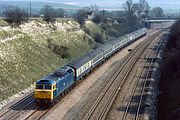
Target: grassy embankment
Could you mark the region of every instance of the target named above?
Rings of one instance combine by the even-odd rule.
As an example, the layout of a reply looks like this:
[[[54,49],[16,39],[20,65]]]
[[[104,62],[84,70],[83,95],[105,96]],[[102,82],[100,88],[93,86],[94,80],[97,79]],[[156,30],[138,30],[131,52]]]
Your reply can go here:
[[[179,21],[175,23],[175,24],[172,28],[171,34],[167,45],[165,57],[164,66],[162,70],[162,75],[160,83],[160,93],[158,101],[158,119],[161,120],[179,120],[180,116],[180,19]]]
[[[54,25],[48,24],[41,20],[34,20],[29,22],[22,25],[18,28],[11,28],[9,25],[8,27],[6,22],[0,20],[0,80],[0,101],[1,101],[14,94],[26,88],[31,85],[35,81],[45,75],[59,67],[80,56],[86,53],[91,49],[95,47],[97,43],[93,39],[95,33],[103,34],[100,28],[91,22],[86,23],[86,25],[89,30],[89,34],[85,33],[82,29],[78,23],[72,20],[58,20]]]

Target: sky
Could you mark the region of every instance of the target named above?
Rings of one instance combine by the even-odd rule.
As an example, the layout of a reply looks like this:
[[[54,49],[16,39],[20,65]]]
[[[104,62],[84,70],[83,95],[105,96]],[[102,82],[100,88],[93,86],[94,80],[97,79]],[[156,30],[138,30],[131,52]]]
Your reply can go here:
[[[121,4],[123,3],[127,0],[0,0],[1,1],[39,1],[46,2],[61,3],[70,5],[81,6],[79,7],[90,6],[91,4],[95,4],[99,6],[100,7],[112,7],[117,8],[123,5]],[[166,9],[180,9],[180,0],[146,0],[152,8],[153,7],[159,6]],[[140,0],[133,0],[134,2],[138,2]]]

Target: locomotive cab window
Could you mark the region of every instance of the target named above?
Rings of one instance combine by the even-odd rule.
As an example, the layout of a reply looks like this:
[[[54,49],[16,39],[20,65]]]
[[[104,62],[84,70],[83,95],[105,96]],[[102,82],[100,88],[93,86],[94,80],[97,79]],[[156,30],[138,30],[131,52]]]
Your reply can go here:
[[[52,86],[50,85],[44,85],[44,89],[49,90],[53,89],[52,88]]]
[[[43,85],[36,85],[36,89],[43,89]]]
[[[43,85],[36,85],[36,89],[40,89],[51,90],[52,88],[52,86],[50,85],[45,85],[41,84]]]
[[[54,86],[56,85],[53,85],[53,89],[54,91],[56,87]]]

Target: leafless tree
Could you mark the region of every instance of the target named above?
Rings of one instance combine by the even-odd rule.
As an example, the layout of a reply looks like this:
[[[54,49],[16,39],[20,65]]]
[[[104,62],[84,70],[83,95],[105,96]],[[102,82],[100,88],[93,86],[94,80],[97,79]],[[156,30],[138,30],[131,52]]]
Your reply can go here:
[[[163,11],[164,10],[160,7],[156,7],[152,9],[151,12],[151,16],[154,17],[163,17],[164,16]]]
[[[56,13],[55,9],[51,6],[49,5],[45,5],[41,10],[41,14],[43,15],[43,19],[47,22],[49,23],[50,22],[54,22],[55,21]]]
[[[140,0],[139,3],[139,9],[141,18],[148,17],[149,16],[150,8],[148,2],[145,0]]]
[[[78,10],[76,14],[74,16],[75,20],[81,25],[84,25],[86,18],[88,17],[87,12],[87,11],[83,9],[79,9],[81,10]]]
[[[96,15],[99,11],[99,7],[95,4],[94,4],[90,6],[91,9]]]
[[[128,25],[132,27],[133,26],[135,26],[137,20],[136,13],[138,9],[139,4],[138,6],[138,4],[134,4],[132,0],[127,0],[123,6],[124,9],[127,15],[127,21]]]
[[[23,23],[21,22],[24,22],[28,20],[28,16],[29,16],[27,12],[24,10],[17,7],[10,7],[12,8],[7,8],[3,13],[5,17],[5,21],[6,21],[11,24],[14,24],[19,25]]]

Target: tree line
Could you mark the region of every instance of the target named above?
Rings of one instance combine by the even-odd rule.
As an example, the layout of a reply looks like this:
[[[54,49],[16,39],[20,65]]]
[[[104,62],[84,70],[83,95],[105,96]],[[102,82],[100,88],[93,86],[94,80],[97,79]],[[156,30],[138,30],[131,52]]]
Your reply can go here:
[[[125,21],[130,27],[135,26],[142,24],[143,21],[149,17],[162,17],[164,16],[162,8],[158,7],[151,9],[147,1],[145,0],[139,0],[139,2],[137,3],[135,3],[131,0],[127,0],[123,5],[123,11],[114,11],[110,12],[103,9],[101,11],[97,5],[92,5],[89,7],[85,7],[76,11],[76,12],[72,17],[78,22],[82,25],[84,25],[85,21],[88,17],[88,16],[93,15],[92,21],[98,24],[102,22],[106,21],[107,17],[109,19],[117,19],[119,23]],[[8,23],[13,24],[19,25],[28,20],[30,16],[27,11],[21,8],[17,7],[13,7],[6,9],[3,13],[3,14],[5,17],[5,19]],[[45,5],[40,11],[40,14],[43,19],[48,23],[53,22],[57,19],[55,18],[64,18],[68,16],[68,14],[65,10],[60,8],[56,9],[49,5]]]

